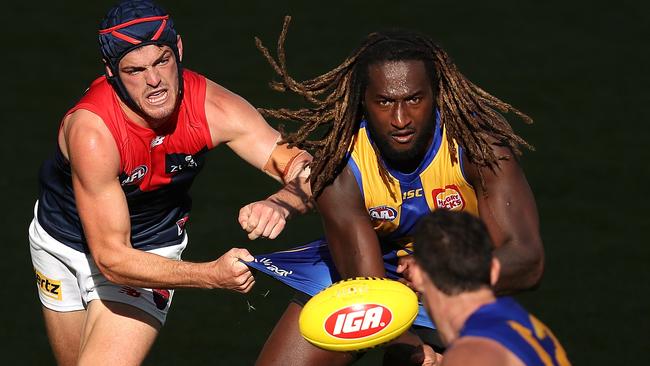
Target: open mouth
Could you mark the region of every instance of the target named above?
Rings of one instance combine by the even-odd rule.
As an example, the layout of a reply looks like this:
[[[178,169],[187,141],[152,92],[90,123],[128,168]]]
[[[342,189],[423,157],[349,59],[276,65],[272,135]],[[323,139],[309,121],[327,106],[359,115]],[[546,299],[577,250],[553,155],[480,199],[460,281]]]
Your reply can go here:
[[[165,88],[161,90],[155,91],[147,94],[146,97],[148,104],[153,105],[160,105],[165,103],[168,97],[168,92]]]
[[[391,133],[391,136],[393,140],[400,144],[406,144],[412,141],[415,136],[415,131],[413,130],[404,130],[402,131],[398,131]]]

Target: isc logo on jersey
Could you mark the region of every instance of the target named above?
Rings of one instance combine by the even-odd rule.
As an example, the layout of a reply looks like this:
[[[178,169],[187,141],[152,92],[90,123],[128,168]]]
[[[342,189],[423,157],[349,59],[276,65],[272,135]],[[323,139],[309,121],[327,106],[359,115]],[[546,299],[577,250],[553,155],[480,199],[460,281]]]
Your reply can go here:
[[[391,207],[387,206],[376,206],[378,207],[373,207],[369,209],[369,214],[373,220],[379,220],[392,221],[396,219],[397,215],[397,210]]]
[[[392,314],[390,310],[382,305],[374,304],[364,304],[345,307],[335,312],[326,319],[324,326],[327,333],[337,338],[348,339],[358,339],[374,335],[386,328],[390,323],[392,319]]]
[[[148,170],[147,166],[145,165],[140,165],[131,171],[131,173],[120,183],[123,185],[135,184],[144,178]]]
[[[436,209],[458,210],[462,210],[465,206],[465,202],[460,192],[460,191],[456,185],[448,185],[443,188],[434,189],[432,192],[433,201]]]

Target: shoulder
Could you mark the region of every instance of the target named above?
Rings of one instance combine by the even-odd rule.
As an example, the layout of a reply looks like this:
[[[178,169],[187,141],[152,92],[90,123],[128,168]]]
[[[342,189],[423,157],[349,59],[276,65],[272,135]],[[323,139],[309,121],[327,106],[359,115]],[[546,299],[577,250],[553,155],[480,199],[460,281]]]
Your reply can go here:
[[[472,161],[468,151],[464,147],[461,158],[463,163],[463,169],[470,183],[476,187],[482,186],[481,177],[484,183],[489,182],[502,176],[508,176],[509,171],[519,171],[520,169],[517,156],[511,148],[498,141],[497,139],[487,134],[485,139],[488,141],[490,149],[496,159],[496,163],[491,166],[482,166]]]
[[[74,163],[75,158],[71,159],[70,156],[84,156],[88,157],[92,156],[104,159],[107,163],[119,161],[119,152],[113,136],[101,117],[91,111],[84,109],[78,109],[70,114],[64,119],[62,131],[63,136],[61,149],[66,157]]]
[[[219,143],[228,142],[256,127],[263,128],[266,123],[260,114],[249,102],[239,95],[206,78],[206,90],[205,111],[206,117],[215,146]]]
[[[445,351],[442,365],[447,366],[523,366],[523,363],[504,347],[496,341],[487,338],[468,336],[459,339],[452,344],[452,346]]]
[[[250,103],[237,94],[214,82],[206,78],[206,114],[208,110],[213,113],[218,113],[227,116],[234,116],[243,113],[257,113]]]

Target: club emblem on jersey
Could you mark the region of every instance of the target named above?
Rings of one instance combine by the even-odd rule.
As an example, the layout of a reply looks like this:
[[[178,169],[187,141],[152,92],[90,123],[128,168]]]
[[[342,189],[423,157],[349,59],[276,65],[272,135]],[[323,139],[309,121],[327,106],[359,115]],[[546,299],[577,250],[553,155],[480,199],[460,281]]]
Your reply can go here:
[[[392,221],[396,219],[397,215],[397,210],[391,207],[383,205],[384,206],[380,206],[369,208],[369,214],[373,220]]]
[[[132,170],[131,172],[121,183],[122,185],[126,185],[135,184],[141,181],[144,177],[148,171],[148,169],[146,165],[141,165]]]
[[[456,185],[448,185],[443,188],[434,189],[432,192],[433,201],[436,209],[458,210],[462,210],[465,206],[465,202],[459,189]]]

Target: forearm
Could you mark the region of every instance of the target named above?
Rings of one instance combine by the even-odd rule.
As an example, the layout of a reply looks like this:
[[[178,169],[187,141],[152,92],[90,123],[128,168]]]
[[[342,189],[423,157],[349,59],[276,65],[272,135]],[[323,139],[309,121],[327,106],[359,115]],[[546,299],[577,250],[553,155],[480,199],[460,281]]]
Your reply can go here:
[[[314,203],[311,196],[311,189],[306,177],[299,176],[286,184],[282,189],[268,197],[267,199],[276,204],[286,209],[288,214],[288,218],[297,214],[303,214],[313,209],[314,207]]]
[[[544,255],[543,250],[532,250],[531,247],[537,248],[541,248],[541,244],[532,246],[525,246],[512,241],[502,245],[493,252],[501,264],[501,269],[498,282],[495,287],[495,291],[499,294],[505,294],[517,292],[534,288],[539,284],[543,273],[544,265]]]
[[[181,287],[214,288],[210,279],[209,263],[193,263],[170,259],[157,255],[130,248],[125,248],[108,252],[104,255],[95,255],[95,261],[102,274],[110,281],[118,284],[150,288],[177,288]]]

